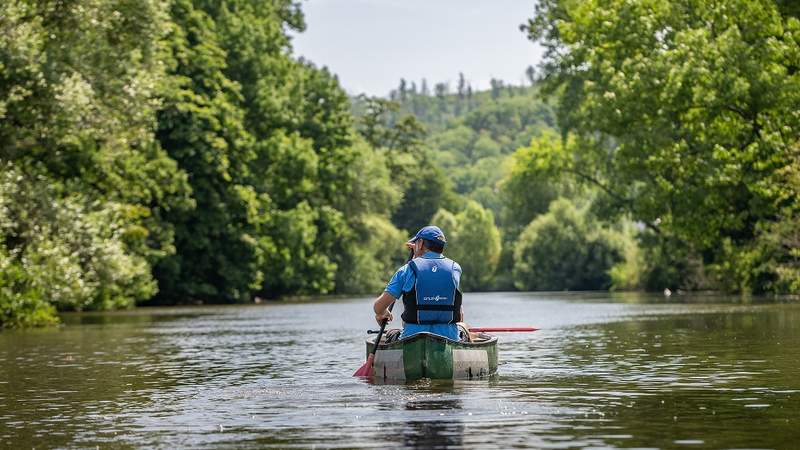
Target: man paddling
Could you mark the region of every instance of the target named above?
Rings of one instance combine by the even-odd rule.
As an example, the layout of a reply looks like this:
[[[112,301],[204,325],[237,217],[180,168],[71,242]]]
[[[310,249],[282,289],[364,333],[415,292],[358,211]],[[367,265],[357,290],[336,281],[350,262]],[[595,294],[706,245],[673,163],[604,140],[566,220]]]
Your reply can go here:
[[[405,324],[400,339],[422,332],[429,332],[454,340],[459,340],[459,332],[457,322],[463,321],[462,296],[458,288],[461,274],[461,268],[458,263],[442,255],[446,244],[445,235],[438,226],[426,226],[421,229],[405,245],[414,252],[411,261],[399,268],[393,276],[382,294],[374,301],[374,311],[379,325],[384,319],[393,320],[389,307],[402,296],[404,311],[401,317]]]

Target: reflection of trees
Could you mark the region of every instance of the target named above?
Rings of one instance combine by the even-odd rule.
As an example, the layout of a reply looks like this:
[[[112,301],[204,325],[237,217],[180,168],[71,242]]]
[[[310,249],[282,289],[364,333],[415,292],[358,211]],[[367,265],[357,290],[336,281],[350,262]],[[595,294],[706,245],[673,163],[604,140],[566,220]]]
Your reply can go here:
[[[116,438],[116,433],[124,424],[120,420],[130,406],[150,403],[153,388],[165,389],[178,384],[174,373],[164,369],[169,363],[171,348],[163,348],[166,339],[150,332],[147,325],[188,316],[153,315],[136,312],[65,314],[63,322],[73,325],[58,329],[46,329],[27,332],[6,332],[0,340],[0,379],[7,382],[0,385],[0,424],[17,423],[15,428],[0,426],[0,447],[12,441],[16,447],[65,447],[71,445],[94,446]]]
[[[795,392],[800,388],[800,380],[796,375],[800,352],[800,309],[774,305],[730,312],[688,314],[659,317],[655,320],[639,320],[581,327],[573,330],[573,337],[563,348],[567,366],[577,368],[580,375],[556,382],[563,387],[570,383],[580,386],[580,395],[566,400],[594,407],[587,418],[571,418],[572,426],[591,424],[583,438],[598,439],[597,445],[622,446],[675,447],[675,440],[702,440],[705,446],[716,448],[748,447],[769,448],[793,448],[798,436],[796,424],[800,417],[800,409]]]
[[[404,446],[410,448],[447,448],[463,446],[464,424],[460,419],[453,419],[447,415],[443,416],[433,415],[430,411],[452,411],[461,409],[461,402],[456,399],[435,399],[437,400],[414,401],[407,402],[404,408],[408,411],[421,411],[421,417],[417,420],[411,420],[406,422],[401,430]]]

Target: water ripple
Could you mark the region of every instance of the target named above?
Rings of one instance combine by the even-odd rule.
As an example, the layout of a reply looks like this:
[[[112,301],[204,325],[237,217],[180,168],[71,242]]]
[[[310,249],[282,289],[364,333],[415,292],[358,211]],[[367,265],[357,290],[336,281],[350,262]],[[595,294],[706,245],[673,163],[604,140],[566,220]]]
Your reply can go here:
[[[0,333],[0,447],[86,447],[127,446],[149,448],[512,448],[790,448],[800,437],[800,380],[796,375],[800,353],[800,306],[793,304],[743,304],[716,299],[679,303],[634,296],[611,298],[606,294],[513,294],[467,295],[467,315],[481,326],[537,325],[541,332],[500,336],[500,374],[482,381],[419,381],[401,384],[369,384],[349,376],[363,361],[365,329],[372,327],[369,298],[240,307],[180,308],[65,317],[68,325],[59,329]]]

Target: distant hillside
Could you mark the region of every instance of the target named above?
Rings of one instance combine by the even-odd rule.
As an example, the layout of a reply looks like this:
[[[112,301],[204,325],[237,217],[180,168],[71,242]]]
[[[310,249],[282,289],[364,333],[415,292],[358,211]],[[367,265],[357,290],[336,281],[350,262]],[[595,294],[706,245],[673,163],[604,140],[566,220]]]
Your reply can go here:
[[[390,92],[390,99],[398,103],[399,108],[387,117],[389,124],[395,123],[403,116],[411,114],[425,127],[426,133],[424,143],[425,150],[431,161],[448,173],[456,192],[477,201],[494,212],[499,221],[501,205],[496,184],[503,176],[509,155],[519,148],[530,144],[532,138],[540,136],[545,129],[555,129],[555,118],[551,109],[541,96],[537,88],[507,85],[498,80],[492,80],[492,90],[475,91],[462,80],[454,93],[446,84],[437,83],[431,93],[424,79],[419,88],[415,83],[401,82],[399,88]],[[357,116],[363,112],[364,99],[355,99],[353,107]]]

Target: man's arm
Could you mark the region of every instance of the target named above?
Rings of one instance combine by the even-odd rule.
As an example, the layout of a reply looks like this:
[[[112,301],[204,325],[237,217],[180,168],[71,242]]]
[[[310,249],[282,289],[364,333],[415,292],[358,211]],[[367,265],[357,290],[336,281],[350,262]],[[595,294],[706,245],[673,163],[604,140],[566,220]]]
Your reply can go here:
[[[403,290],[409,275],[409,268],[407,263],[397,270],[387,285],[384,291],[374,302],[374,311],[376,315],[376,321],[380,324],[383,319],[393,320],[393,316],[388,309],[391,304],[402,295]]]
[[[396,300],[392,295],[385,291],[375,300],[373,309],[374,309],[376,321],[380,324],[382,320],[386,319],[390,322],[394,319],[391,313],[388,309],[391,304]]]

